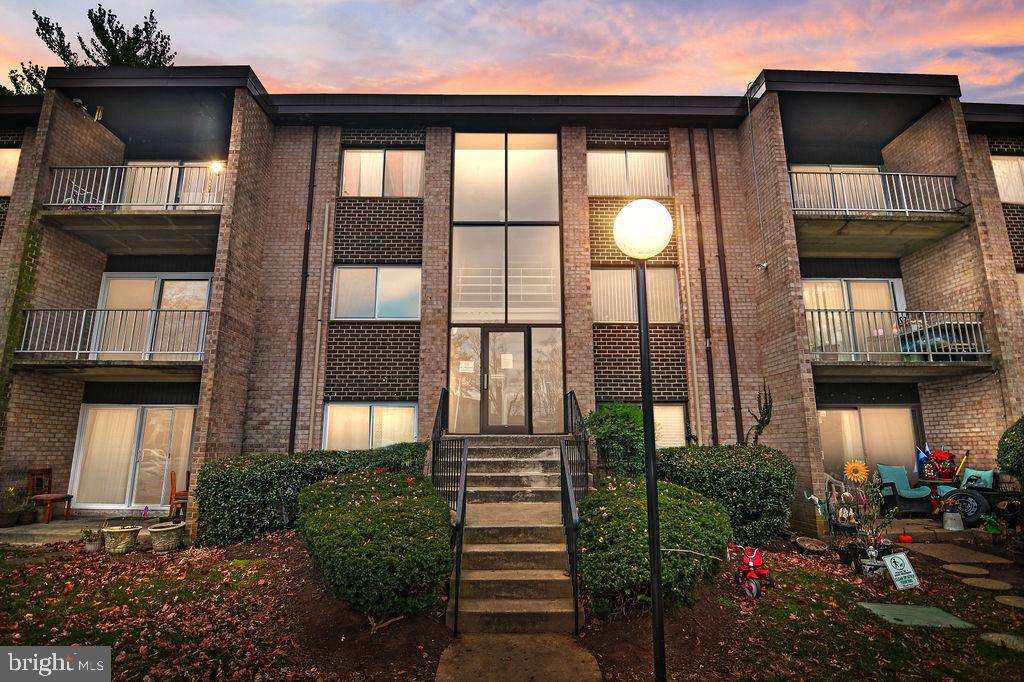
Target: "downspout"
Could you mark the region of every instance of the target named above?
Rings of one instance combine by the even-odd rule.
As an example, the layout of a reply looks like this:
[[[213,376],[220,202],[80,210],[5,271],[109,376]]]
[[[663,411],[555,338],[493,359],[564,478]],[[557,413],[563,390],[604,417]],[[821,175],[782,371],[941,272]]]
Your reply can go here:
[[[295,445],[302,358],[304,341],[304,318],[307,294],[307,279],[308,275],[316,165],[319,126],[314,125],[312,132],[310,167],[307,200],[306,218],[300,284],[296,341],[288,448],[289,453],[294,453]]]
[[[705,352],[708,371],[708,381],[712,444],[718,445],[719,439],[717,417],[717,406],[712,347],[710,329],[710,312],[708,298],[708,289],[706,268],[699,185],[698,180],[693,129],[688,127],[688,137],[692,184],[694,192],[695,218],[698,247],[699,270],[701,286]]]
[[[319,368],[321,344],[324,321],[323,309],[326,274],[328,266],[328,235],[331,204],[330,202],[325,204],[322,238],[320,278],[318,288],[316,335],[314,358],[311,374],[310,413],[310,422],[307,441],[307,449],[313,449],[314,434],[313,423],[317,408],[319,383]]]
[[[744,442],[743,420],[739,384],[733,321],[731,311],[731,302],[725,254],[724,232],[722,218],[714,137],[710,123],[706,129],[709,153],[709,162],[711,173],[711,185],[716,226],[717,253],[723,302],[723,308],[732,393],[737,442]]]
[[[689,392],[698,398],[687,401],[693,412],[693,419],[696,425],[696,431],[697,443],[702,445],[704,441],[703,434],[703,427],[701,419],[699,382],[697,362],[693,351],[696,347],[696,338],[693,321],[691,287],[689,279],[689,267],[686,222],[682,219],[680,227],[681,233],[684,281],[685,306],[686,310],[688,334],[688,346],[689,350],[686,354],[686,358],[694,384]]]

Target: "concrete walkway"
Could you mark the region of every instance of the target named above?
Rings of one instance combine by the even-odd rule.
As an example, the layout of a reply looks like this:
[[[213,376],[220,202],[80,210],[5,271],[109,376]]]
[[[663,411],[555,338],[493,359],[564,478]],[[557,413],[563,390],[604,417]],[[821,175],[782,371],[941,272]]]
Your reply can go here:
[[[437,682],[486,682],[492,680],[506,682],[525,682],[598,681],[602,679],[597,662],[593,655],[568,635],[500,634],[462,634],[441,655],[436,677]]]
[[[38,546],[52,543],[77,541],[81,541],[81,531],[87,527],[97,532],[104,524],[104,517],[81,516],[70,519],[55,518],[48,524],[39,523],[20,525],[0,529],[0,544],[5,544],[23,546]],[[145,522],[139,536],[140,541],[149,537],[147,525],[158,521],[154,518],[150,518]]]

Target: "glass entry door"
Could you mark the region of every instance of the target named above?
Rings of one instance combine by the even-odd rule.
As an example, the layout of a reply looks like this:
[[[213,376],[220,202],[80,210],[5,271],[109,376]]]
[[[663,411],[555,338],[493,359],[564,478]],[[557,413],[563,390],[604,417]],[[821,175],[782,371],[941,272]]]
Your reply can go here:
[[[482,431],[493,433],[527,432],[528,428],[527,417],[529,411],[527,385],[528,370],[526,366],[526,333],[525,329],[513,330],[506,329],[498,330],[485,329],[483,356],[485,360],[483,379],[484,405]]]

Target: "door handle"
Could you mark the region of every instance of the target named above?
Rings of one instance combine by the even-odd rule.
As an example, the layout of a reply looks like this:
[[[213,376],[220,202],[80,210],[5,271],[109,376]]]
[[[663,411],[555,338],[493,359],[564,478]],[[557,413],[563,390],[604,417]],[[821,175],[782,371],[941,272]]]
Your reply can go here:
[[[483,388],[486,390],[488,387],[488,381],[489,373],[485,373],[483,379]]]

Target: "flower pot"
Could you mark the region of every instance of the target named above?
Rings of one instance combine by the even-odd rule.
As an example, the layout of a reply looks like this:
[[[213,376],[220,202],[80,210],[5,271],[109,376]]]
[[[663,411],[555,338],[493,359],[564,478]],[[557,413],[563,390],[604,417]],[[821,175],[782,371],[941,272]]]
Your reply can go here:
[[[161,522],[148,527],[153,546],[154,551],[159,554],[169,552],[179,548],[182,543],[183,531],[185,524],[182,522]]]
[[[135,525],[136,526],[115,526],[105,527],[101,529],[103,536],[107,554],[114,555],[119,555],[127,553],[135,546],[139,532],[143,527]]]
[[[0,528],[3,528],[15,526],[19,520],[20,512],[16,511],[4,511],[0,513]]]
[[[957,511],[947,511],[943,513],[942,517],[943,529],[951,531],[961,531],[965,530],[962,514]]]
[[[848,566],[853,563],[859,554],[859,546],[853,545],[847,545],[836,548],[839,555],[840,563],[846,566]]]
[[[19,514],[18,524],[23,525],[31,524],[36,522],[36,508],[22,510]]]
[[[88,540],[84,542],[84,551],[87,553],[94,553],[98,552],[103,548],[104,542],[102,537],[92,540]]]

